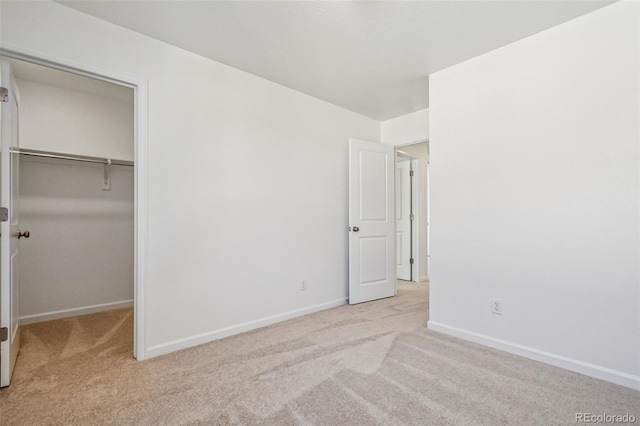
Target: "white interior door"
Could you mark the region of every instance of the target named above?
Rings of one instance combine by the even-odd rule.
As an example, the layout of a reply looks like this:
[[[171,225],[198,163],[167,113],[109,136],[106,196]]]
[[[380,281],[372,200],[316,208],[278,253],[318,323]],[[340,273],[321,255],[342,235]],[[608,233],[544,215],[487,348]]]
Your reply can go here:
[[[408,281],[412,280],[411,261],[412,254],[411,203],[411,160],[407,158],[399,160],[396,165],[395,190],[395,207],[396,229],[396,262],[397,278]]]
[[[395,170],[394,147],[372,142],[350,139],[349,168],[349,303],[354,304],[396,295],[395,244],[394,177]]]
[[[18,206],[17,202],[18,196],[19,155],[17,151],[18,147],[18,106],[19,100],[9,61],[5,58],[1,58],[0,76],[1,86],[8,90],[6,102],[1,102],[0,133],[0,205],[8,210],[8,220],[0,222],[0,327],[2,327],[3,340],[0,346],[0,386],[4,387],[9,385],[19,348],[18,293],[18,241],[19,235]]]

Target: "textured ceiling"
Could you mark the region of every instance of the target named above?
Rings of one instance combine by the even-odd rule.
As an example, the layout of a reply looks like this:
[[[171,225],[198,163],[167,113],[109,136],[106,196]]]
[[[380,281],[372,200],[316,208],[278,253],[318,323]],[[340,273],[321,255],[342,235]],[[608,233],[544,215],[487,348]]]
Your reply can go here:
[[[414,1],[410,2],[322,1],[93,1],[58,1],[72,8],[259,76],[378,120],[385,120],[428,107],[428,75],[432,73],[587,13],[613,2],[572,0],[564,1]]]

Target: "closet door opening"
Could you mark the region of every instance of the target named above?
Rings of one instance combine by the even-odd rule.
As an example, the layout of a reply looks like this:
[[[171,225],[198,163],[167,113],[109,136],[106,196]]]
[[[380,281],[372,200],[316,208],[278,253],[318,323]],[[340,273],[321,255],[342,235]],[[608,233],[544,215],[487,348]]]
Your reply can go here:
[[[29,238],[20,240],[18,312],[24,345],[39,344],[51,349],[50,359],[97,354],[107,351],[126,352],[130,358],[134,353],[133,318],[135,269],[134,118],[134,89],[127,87],[18,60],[10,59],[20,95],[20,197],[19,204],[22,228],[29,231]],[[21,362],[18,354],[17,368]]]
[[[413,209],[412,182],[414,178],[413,161],[412,157],[407,156],[397,153],[396,158],[395,194],[396,244],[396,269],[397,279],[405,281],[413,281],[414,274],[413,269],[414,262],[412,246],[413,237],[412,232],[414,216]]]
[[[396,147],[396,239],[397,279],[406,282],[427,282],[429,278],[429,195],[428,182],[429,148],[428,141]]]

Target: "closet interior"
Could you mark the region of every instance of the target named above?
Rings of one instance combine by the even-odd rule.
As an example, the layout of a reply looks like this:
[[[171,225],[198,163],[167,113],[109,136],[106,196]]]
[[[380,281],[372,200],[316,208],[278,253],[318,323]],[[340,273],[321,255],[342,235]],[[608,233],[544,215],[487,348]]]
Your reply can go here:
[[[133,306],[134,276],[134,89],[107,82],[12,59],[11,63],[19,95],[19,208],[21,228],[29,231],[29,237],[20,240],[18,309],[21,325]]]

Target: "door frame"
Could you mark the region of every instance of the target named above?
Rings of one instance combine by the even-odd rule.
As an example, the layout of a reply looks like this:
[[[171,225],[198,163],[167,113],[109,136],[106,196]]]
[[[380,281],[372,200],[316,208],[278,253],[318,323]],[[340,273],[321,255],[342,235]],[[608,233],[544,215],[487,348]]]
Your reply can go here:
[[[416,199],[416,181],[413,179],[409,179],[410,214],[414,216],[414,220],[410,220],[410,257],[414,259],[414,263],[409,265],[410,271],[410,277],[409,282],[415,282],[419,281],[419,277],[417,273],[418,258],[417,243],[417,227],[413,225],[420,216],[416,213],[416,205],[414,204]],[[418,165],[416,158],[408,154],[397,149],[394,149],[396,170],[400,162],[408,162],[410,171],[416,174]],[[396,256],[399,248],[396,243]],[[398,273],[396,273],[396,279],[403,279],[398,277]],[[397,193],[395,201],[397,202]],[[404,158],[404,160],[399,159]]]
[[[145,312],[148,240],[147,241],[148,204],[148,82],[144,79],[118,73],[111,70],[72,61],[67,58],[53,55],[39,51],[35,51],[9,43],[3,42],[0,53],[4,57],[25,61],[55,69],[124,86],[134,90],[134,327],[133,356],[138,360],[147,360],[147,353],[145,339],[146,312]]]
[[[422,263],[421,252],[421,247],[419,243],[419,232],[421,228],[420,224],[423,217],[423,213],[420,204],[420,191],[423,190],[422,186],[420,182],[420,178],[422,171],[419,158],[411,158],[411,168],[414,173],[414,178],[412,181],[411,193],[412,201],[412,212],[414,215],[414,219],[411,226],[412,250],[412,255],[414,258],[414,263],[412,266],[412,282],[421,282],[420,269]]]
[[[425,168],[421,163],[421,159],[402,151],[402,148],[422,143],[426,143],[429,149],[429,139],[406,143],[399,145],[394,145],[396,156],[396,162],[399,155],[411,159],[412,167],[415,177],[412,183],[411,193],[413,201],[412,211],[414,214],[414,220],[412,224],[412,251],[414,258],[414,262],[412,272],[412,282],[424,282],[429,281],[430,270],[429,269],[429,241],[430,237],[429,228],[430,218],[429,211],[430,207],[429,186],[429,159],[427,156]],[[424,248],[420,243],[420,234],[423,230],[425,225],[427,238]],[[425,212],[421,207],[421,192],[425,192],[427,206]],[[427,186],[424,189],[420,177],[426,173]],[[426,258],[426,276],[421,276],[420,272],[425,261]]]

